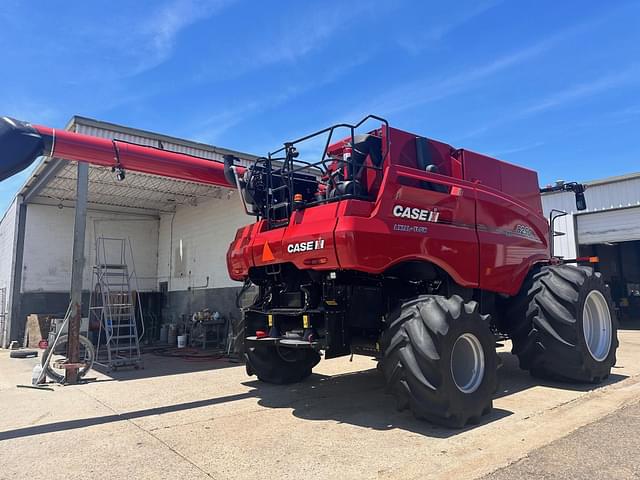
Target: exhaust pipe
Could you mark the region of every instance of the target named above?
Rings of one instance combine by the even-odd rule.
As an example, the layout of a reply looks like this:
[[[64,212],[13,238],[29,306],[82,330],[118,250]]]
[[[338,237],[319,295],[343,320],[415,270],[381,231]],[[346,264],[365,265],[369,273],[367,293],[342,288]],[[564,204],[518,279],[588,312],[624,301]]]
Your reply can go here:
[[[0,181],[5,179],[25,169],[37,158],[43,155],[113,168],[123,172],[128,170],[183,180],[231,188],[236,188],[236,183],[227,179],[224,164],[221,162],[160,149],[152,147],[75,133],[32,124],[7,117],[0,117]],[[241,175],[244,171],[244,167],[236,166],[236,172]]]

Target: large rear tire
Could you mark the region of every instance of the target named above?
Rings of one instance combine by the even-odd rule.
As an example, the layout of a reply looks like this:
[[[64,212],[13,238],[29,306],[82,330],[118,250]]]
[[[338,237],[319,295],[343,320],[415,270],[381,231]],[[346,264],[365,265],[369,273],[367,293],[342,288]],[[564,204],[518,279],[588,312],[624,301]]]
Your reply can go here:
[[[389,390],[395,395],[399,410],[410,409],[415,416],[451,428],[463,428],[467,423],[477,423],[481,416],[490,412],[492,407],[492,397],[497,387],[497,355],[495,351],[495,340],[488,325],[488,315],[480,315],[476,301],[465,302],[457,294],[449,298],[433,295],[423,295],[405,303],[389,317],[389,325],[382,335],[383,358],[381,368],[386,378]]]
[[[319,363],[320,359],[320,355],[315,350],[309,349],[301,349],[264,345],[266,346],[249,347],[246,351],[245,355],[247,375],[256,375],[262,382],[277,384],[287,384],[299,382],[311,375],[313,367]]]
[[[599,273],[588,267],[577,267],[569,265],[545,266],[525,281],[521,293],[513,299],[505,321],[514,323],[511,332],[513,347],[512,352],[518,356],[521,368],[529,370],[533,376],[568,381],[598,383],[607,378],[616,360],[617,340],[617,321],[608,289]]]

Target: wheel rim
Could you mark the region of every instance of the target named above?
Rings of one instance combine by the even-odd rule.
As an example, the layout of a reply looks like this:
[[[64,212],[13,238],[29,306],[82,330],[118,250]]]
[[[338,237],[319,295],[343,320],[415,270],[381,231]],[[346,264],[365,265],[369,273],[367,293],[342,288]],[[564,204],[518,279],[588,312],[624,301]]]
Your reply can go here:
[[[583,308],[583,331],[586,344],[590,355],[597,361],[602,361],[607,358],[610,350],[612,338],[612,323],[611,316],[608,304],[603,294],[597,290],[592,290],[587,296]]]
[[[472,393],[478,389],[482,382],[485,368],[484,353],[481,343],[476,336],[470,333],[465,333],[457,338],[452,350],[451,357],[451,371],[454,382],[457,388],[462,392],[467,394]]]

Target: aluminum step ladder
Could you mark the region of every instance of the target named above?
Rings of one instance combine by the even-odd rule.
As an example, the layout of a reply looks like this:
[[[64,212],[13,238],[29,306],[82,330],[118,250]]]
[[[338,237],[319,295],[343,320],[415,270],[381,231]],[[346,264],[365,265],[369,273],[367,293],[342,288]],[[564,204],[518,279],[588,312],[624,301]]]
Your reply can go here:
[[[132,280],[135,280],[135,268],[130,274],[127,259],[127,252],[132,262],[131,246],[127,239],[100,237],[96,239],[96,263],[93,267],[94,288],[91,294],[89,310],[91,320],[100,322],[95,363],[102,365],[110,371],[120,367],[131,366],[138,368],[143,367],[139,341],[139,336],[136,321],[136,308],[142,313],[137,290],[132,292]]]

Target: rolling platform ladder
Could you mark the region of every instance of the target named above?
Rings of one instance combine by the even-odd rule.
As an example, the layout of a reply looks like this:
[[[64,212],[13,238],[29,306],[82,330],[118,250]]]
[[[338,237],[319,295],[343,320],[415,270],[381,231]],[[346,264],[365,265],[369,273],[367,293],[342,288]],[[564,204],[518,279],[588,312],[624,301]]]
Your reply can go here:
[[[132,291],[132,284],[137,284],[131,246],[127,239],[117,238],[97,237],[96,242],[96,263],[93,267],[93,280],[94,288],[91,294],[89,310],[90,320],[100,324],[95,363],[102,365],[110,371],[125,366],[142,367],[142,362],[136,318],[136,309],[140,309],[140,319],[142,315],[137,289]],[[133,268],[130,274],[127,258]]]

